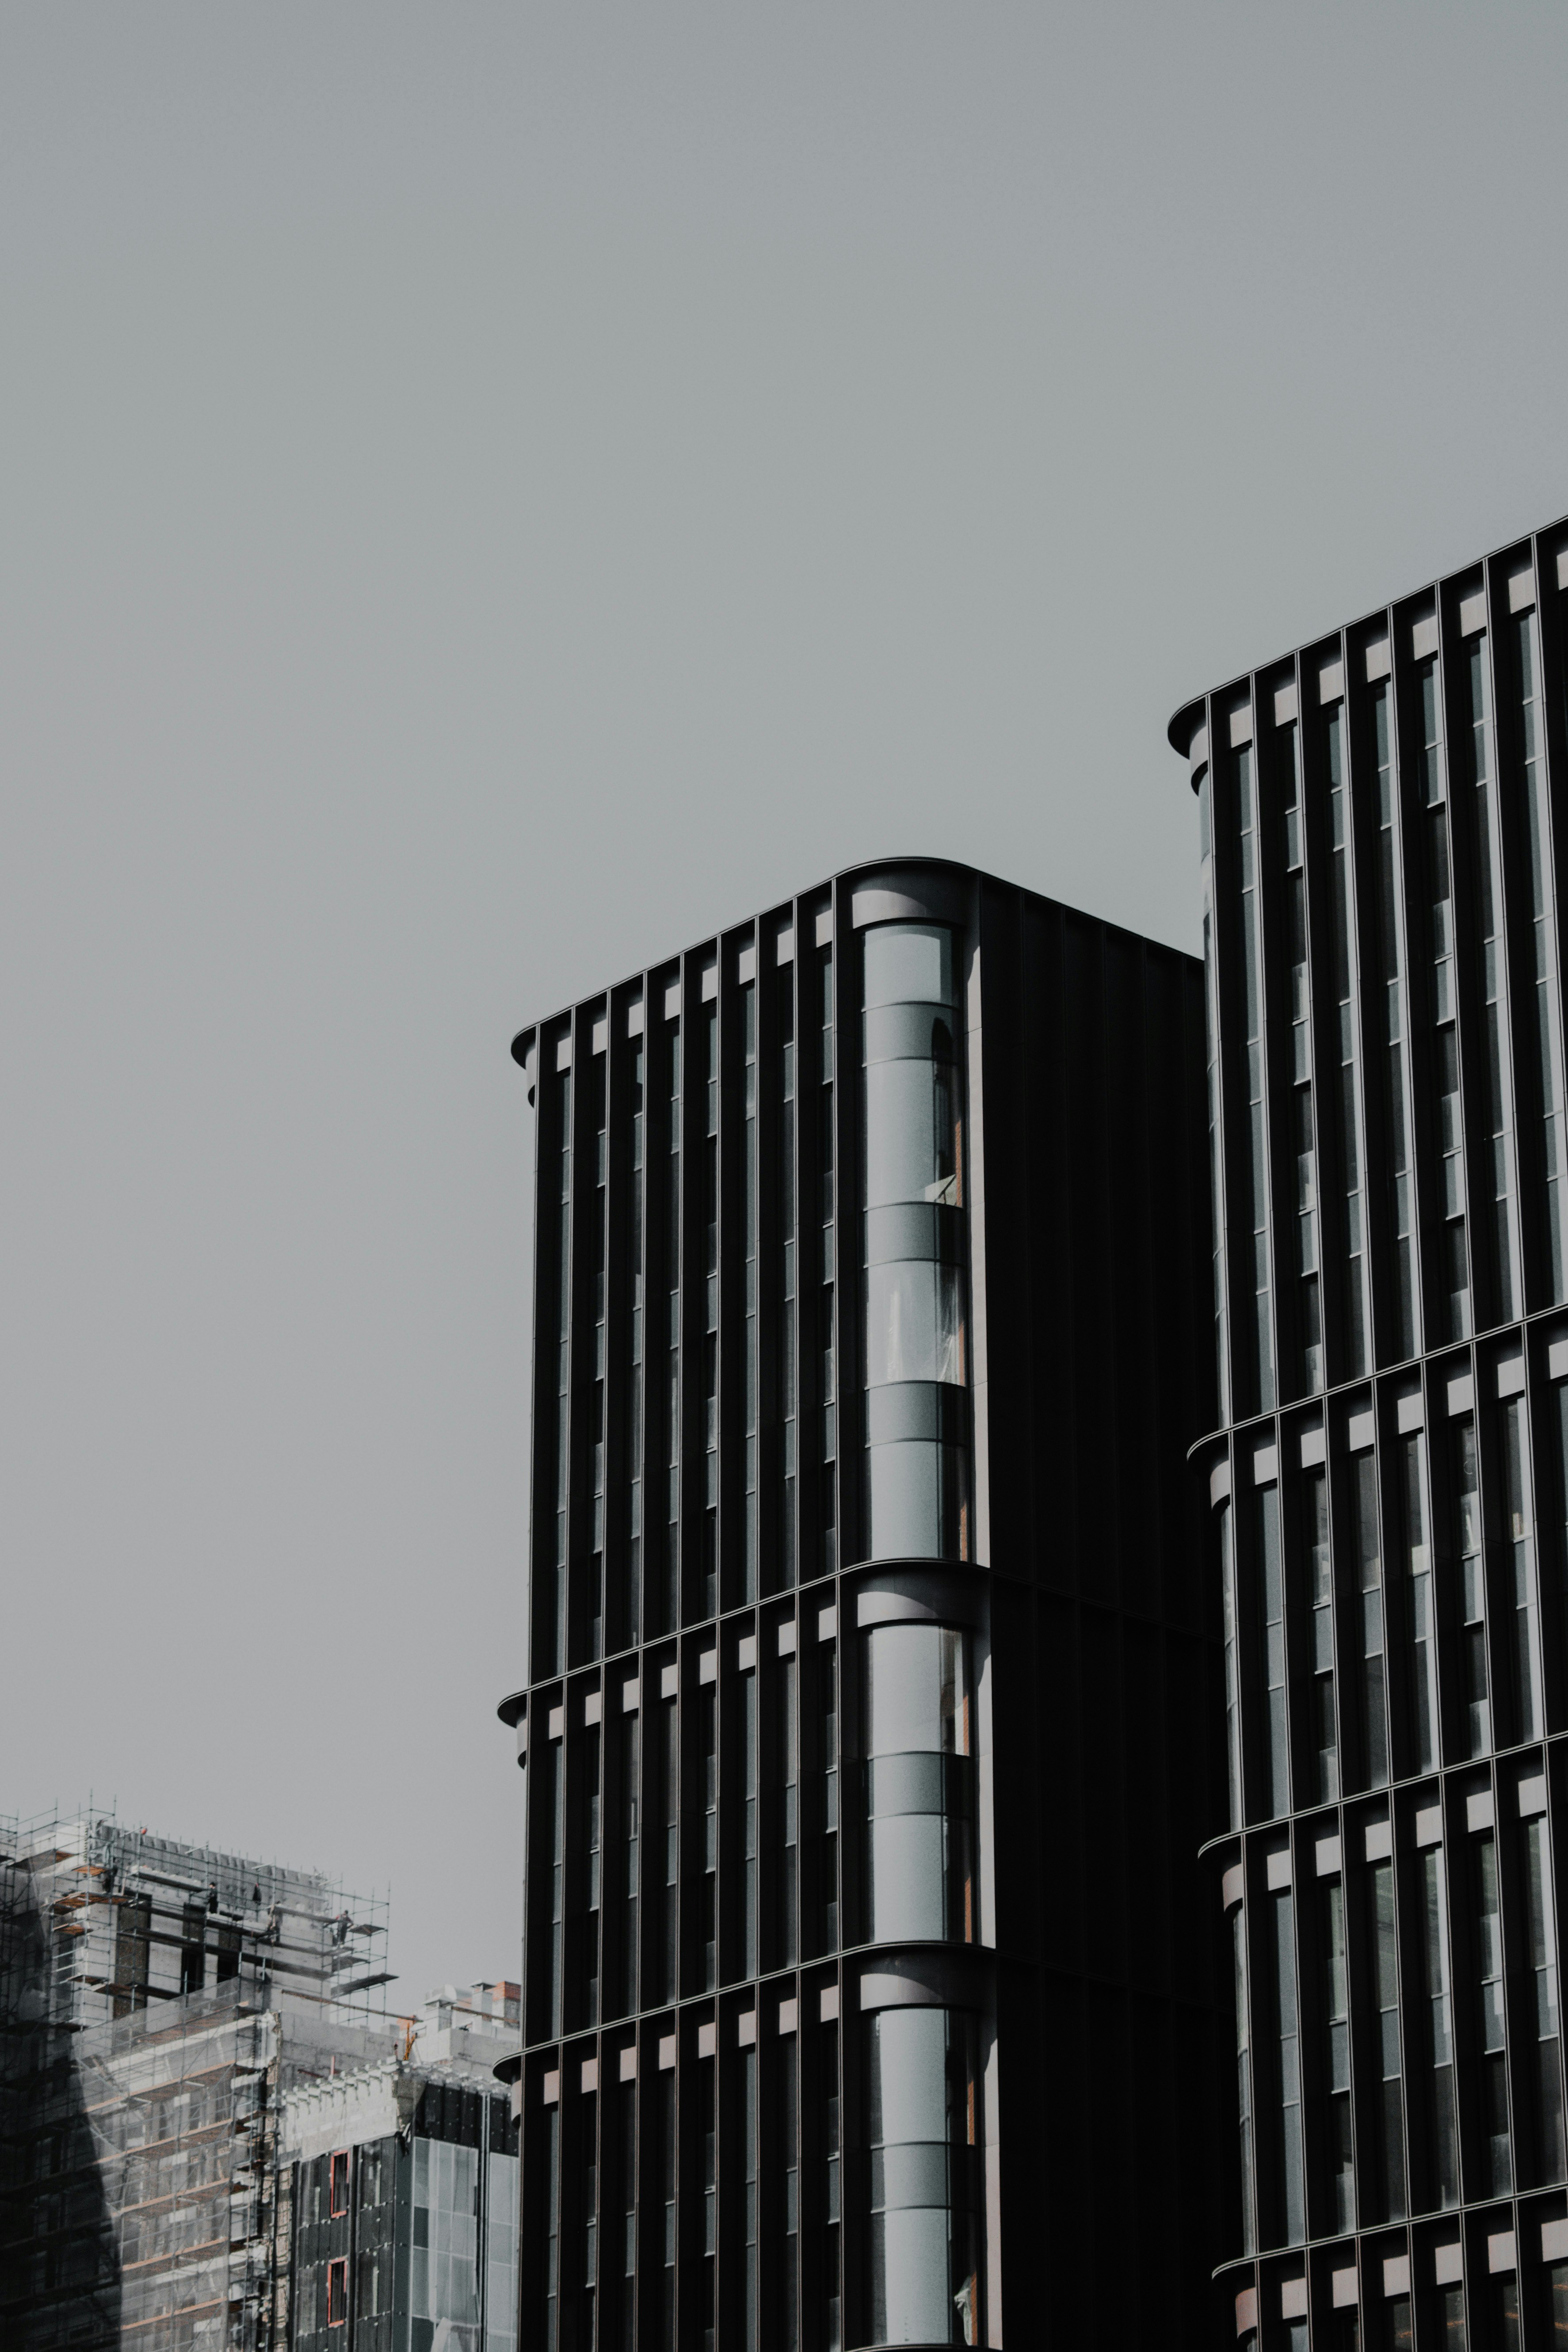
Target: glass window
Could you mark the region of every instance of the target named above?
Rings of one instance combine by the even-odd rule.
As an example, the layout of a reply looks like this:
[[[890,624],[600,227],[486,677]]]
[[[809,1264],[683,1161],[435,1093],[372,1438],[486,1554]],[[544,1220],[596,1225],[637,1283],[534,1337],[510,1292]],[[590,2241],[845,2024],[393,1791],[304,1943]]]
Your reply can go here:
[[[1547,786],[1540,698],[1536,615],[1533,610],[1515,616],[1511,625],[1522,825],[1521,841],[1527,868],[1530,908],[1530,1013],[1533,1028],[1542,1139],[1536,1177],[1544,1189],[1545,1214],[1539,1289],[1545,1300],[1557,1301],[1564,1297],[1563,1169],[1563,1045],[1557,960],[1551,793]]]
[[[962,1386],[965,1381],[963,1275],[961,1268],[923,1259],[871,1265],[868,1270],[867,1383],[873,1387],[903,1381],[945,1382]]]
[[[1454,962],[1455,943],[1448,813],[1447,803],[1436,665],[1434,657],[1418,665],[1415,676],[1420,771],[1426,810],[1425,840],[1429,934],[1428,945],[1432,1017],[1436,1025],[1433,1064],[1437,1147],[1441,1161],[1443,1217],[1441,1288],[1448,1339],[1464,1338],[1470,1328],[1469,1257],[1465,1211],[1463,1136]]]
[[[787,1589],[796,1581],[797,1492],[797,1329],[795,1065],[794,1033],[793,969],[782,973],[778,1011],[779,1033],[778,1222],[781,1234],[778,1363],[779,1412],[782,1427],[782,1481],[780,1510],[778,1584]]]
[[[1321,1468],[1304,1476],[1301,1491],[1301,1517],[1308,1569],[1311,1626],[1310,1738],[1314,1755],[1317,1802],[1331,1802],[1339,1795],[1339,1772],[1331,1578],[1326,1475]]]
[[[1427,2149],[1428,2202],[1447,2209],[1458,2203],[1458,2178],[1446,1883],[1442,1848],[1426,1849],[1418,1857],[1421,1883],[1421,1955],[1426,2000],[1426,2053],[1430,2068],[1430,2130]]]
[[[1462,1626],[1461,1643],[1465,1731],[1471,1758],[1487,1754],[1492,1740],[1486,1627],[1485,1584],[1479,1461],[1475,1423],[1467,1416],[1450,1426],[1453,1453],[1455,1537],[1458,1562]]]
[[[759,1745],[757,1675],[753,1668],[739,1676],[740,1745],[742,1770],[742,1799],[740,1821],[742,1895],[741,1915],[741,1957],[742,1975],[749,1978],[757,1974],[759,1960]]]
[[[1353,874],[1349,838],[1349,807],[1344,766],[1342,705],[1336,705],[1327,716],[1326,748],[1330,791],[1331,944],[1335,1020],[1332,1057],[1337,1066],[1338,1087],[1336,1104],[1343,1207],[1342,1354],[1340,1377],[1356,1377],[1366,1370],[1367,1351],[1362,1130],[1358,1071],[1359,1029]]]
[[[1238,2137],[1238,2165],[1241,2201],[1241,2252],[1251,2255],[1257,2245],[1255,2180],[1252,2136],[1252,2095],[1246,1923],[1243,1906],[1237,1903],[1231,1915],[1234,2006],[1237,2060],[1237,2098]]]
[[[1340,1878],[1332,1878],[1322,1885],[1322,1982],[1325,2019],[1325,2053],[1329,2116],[1328,2147],[1331,2224],[1335,2231],[1349,2231],[1356,2226],[1351,2108],[1349,1993],[1343,1886]]]
[[[1247,1103],[1245,1160],[1247,1184],[1234,1213],[1247,1235],[1245,1290],[1248,1325],[1244,1365],[1253,1409],[1269,1411],[1275,1402],[1274,1356],[1268,1244],[1267,1118],[1265,1100],[1263,1014],[1264,996],[1257,809],[1252,748],[1246,745],[1234,754],[1233,770],[1237,808],[1241,890],[1239,956],[1241,970],[1243,1031],[1239,1091]]]
[[[658,2238],[660,2341],[665,2352],[675,2352],[678,2159],[676,2074],[674,2067],[661,2068],[658,2075],[655,2162],[662,2227]]]
[[[1242,1821],[1241,1757],[1237,1646],[1237,1612],[1234,1524],[1231,1505],[1227,1502],[1220,1508],[1220,1531],[1226,1717],[1226,1745],[1230,1827],[1240,1828]]]
[[[867,932],[862,1118],[866,1268],[862,1296],[867,1412],[868,1554],[872,1559],[969,1557],[968,1430],[954,1393],[967,1382],[962,1039],[956,1013],[953,935],[941,926],[878,926]],[[944,991],[939,997],[903,998],[896,991],[919,984]]]
[[[411,2270],[411,2311],[416,2319],[450,2323],[453,2352],[478,2352],[479,2305],[478,2221],[479,2149],[418,2137],[415,2138],[412,2196],[416,2231]],[[550,2111],[552,2127],[558,2118],[558,2109]]]
[[[1568,2352],[1568,2262],[1559,2262],[1549,2265],[1547,2272],[1547,2314],[1549,2324],[1549,2352]]]
[[[1212,1220],[1212,1303],[1216,1386],[1221,1420],[1228,1418],[1228,1370],[1225,1311],[1224,1239],[1226,1225],[1221,1138],[1218,984],[1215,942],[1212,775],[1205,765],[1199,786],[1202,907],[1205,1015],[1206,1093]]]
[[[583,1916],[575,1972],[580,1979],[577,1995],[580,2022],[595,2026],[599,2021],[601,1927],[603,1880],[603,1806],[601,1735],[597,1726],[584,1730],[577,1741],[573,1765],[577,1784],[574,1798],[574,1839],[582,1868]]]
[[[560,2263],[560,2112],[558,2102],[547,2109],[545,2129],[544,2197],[546,2211],[545,2342],[555,2343],[561,2291]],[[428,2252],[417,2243],[417,2239],[412,2252],[412,2290],[416,2313],[420,2313],[427,2289]]]
[[[1489,1830],[1471,1840],[1471,1860],[1478,2046],[1479,2056],[1482,2127],[1485,2135],[1487,2193],[1505,2197],[1512,2189],[1512,2169],[1506,2072],[1501,1914],[1495,1834]]]
[[[744,1517],[742,1534],[742,1600],[752,1601],[757,1594],[759,1528],[758,1181],[757,1104],[757,1030],[756,987],[753,982],[742,989],[742,1222],[744,1255],[742,1374],[742,1416],[744,1426]]]
[[[645,1046],[639,1041],[629,1049],[627,1087],[631,1126],[631,1166],[625,1207],[629,1309],[629,1357],[624,1368],[626,1435],[626,1530],[624,1570],[609,1641],[611,1648],[636,1642],[639,1629],[643,1556],[644,1360],[644,1264],[646,1185],[644,1085]]]
[[[781,2352],[800,2352],[800,2251],[798,2034],[781,2036],[775,2084],[778,2125],[779,2171],[784,2189],[783,2208],[784,2242],[780,2278],[781,2288],[780,2335]]]
[[[799,1681],[796,1656],[792,1654],[780,1660],[776,1686],[775,1769],[777,1837],[777,1905],[774,1935],[776,1964],[794,1965],[798,1950],[799,1841]]]
[[[1385,1150],[1395,1276],[1391,1287],[1394,1327],[1393,1349],[1381,1351],[1399,1360],[1415,1355],[1416,1344],[1416,1286],[1410,1167],[1406,1046],[1408,1017],[1404,919],[1400,890],[1399,815],[1394,766],[1388,681],[1381,681],[1371,690],[1368,717],[1371,750],[1376,776],[1378,825],[1377,940],[1386,1051],[1384,1065]]]
[[[873,2012],[866,2031],[868,2135],[871,2157],[869,2254],[872,2339],[881,2344],[974,2345],[982,2340],[979,2205],[979,2091],[973,2021],[960,2011],[922,2008],[896,2008]]]
[[[517,2261],[518,2235],[519,2158],[492,2149],[489,2157],[489,2175],[486,2189],[486,2267],[485,2336],[486,2352],[510,2352],[515,2344],[519,2285]]]
[[[1516,1397],[1500,1408],[1500,1444],[1503,1544],[1513,1613],[1514,1740],[1524,1741],[1539,1737],[1542,1724],[1542,1668],[1531,1539],[1532,1521],[1529,1475],[1529,1443],[1524,1400]]]
[[[954,1630],[923,1623],[897,1623],[873,1628],[864,1639],[867,1837],[867,1923],[873,1941],[975,1940],[977,1930],[973,1861],[970,1676],[966,1636]]]
[[[1413,1433],[1398,1441],[1398,1471],[1410,1635],[1408,1734],[1411,1769],[1418,1772],[1431,1769],[1437,1761],[1439,1713],[1436,1639],[1424,1437]]]
[[[840,2153],[839,2029],[835,2022],[823,2029],[819,2050],[822,2137],[824,2177],[822,2186],[823,2239],[821,2273],[824,2352],[842,2352],[842,2314],[840,2257],[841,2192]]]
[[[1275,1485],[1258,1489],[1257,1505],[1263,1713],[1267,1732],[1267,1780],[1263,1818],[1278,1817],[1287,1811],[1289,1804],[1285,1659],[1284,1593],[1279,1492]]]
[[[1375,1456],[1369,1451],[1351,1455],[1345,1468],[1350,1492],[1351,1529],[1357,1583],[1356,1612],[1360,1664],[1363,1761],[1362,1786],[1385,1788],[1389,1777],[1383,1570]]]
[[[550,1610],[542,1644],[549,1672],[563,1672],[566,1657],[568,1593],[569,1414],[572,1215],[571,1200],[572,1073],[562,1072],[557,1078],[558,1188],[559,1207],[556,1229],[555,1275],[558,1337],[555,1387],[554,1574],[550,1591]]]
[[[1269,1895],[1265,1913],[1268,2001],[1275,2037],[1275,2229],[1271,2235],[1273,2243],[1299,2243],[1306,2237],[1301,2126],[1301,2081],[1292,1894],[1284,1890]]]
[[[754,2042],[742,2050],[739,2102],[740,2166],[743,2192],[742,2218],[744,2257],[742,2290],[743,2341],[748,2352],[757,2344],[760,2305],[759,2239],[759,2124],[756,2046]]]
[[[565,1822],[565,1785],[563,1741],[558,1737],[546,1741],[543,1798],[551,1858],[551,1927],[548,1997],[551,2034],[561,2032],[563,1982]]]
[[[962,1206],[955,1044],[952,1024],[937,1013],[909,1042],[920,1047],[918,1055],[868,1063],[865,1076],[866,1205],[871,1209],[910,1202]]]
[[[1536,2057],[1537,2180],[1543,2183],[1561,2180],[1568,2171],[1568,2141],[1565,2137],[1556,1956],[1555,1907],[1547,1827],[1544,1817],[1539,1815],[1522,1823],[1520,1834],[1522,1852],[1527,1937]]]
[[[1402,2053],[1397,1942],[1392,1863],[1385,1861],[1370,1867],[1370,1930],[1372,1940],[1372,1980],[1378,2017],[1377,2070],[1380,2080],[1375,2112],[1382,2221],[1404,2220],[1406,2211]]]
[[[1503,936],[1500,830],[1489,754],[1486,641],[1480,636],[1468,643],[1463,676],[1469,709],[1470,790],[1468,793],[1475,948],[1474,969],[1480,1010],[1479,1052],[1473,1057],[1479,1082],[1470,1110],[1486,1147],[1471,1172],[1479,1215],[1489,1246],[1490,1321],[1510,1321],[1517,1311],[1514,1259],[1511,1091],[1507,1019],[1502,1008],[1506,984],[1506,949]]]
[[[718,1711],[716,1685],[701,1686],[697,1706],[701,1814],[701,1868],[696,1887],[697,1937],[703,1990],[711,1990],[716,1983],[717,1962],[718,1756]]]
[[[871,927],[864,933],[865,1003],[868,1009],[909,1003],[956,1007],[957,997],[952,934],[948,927],[901,921]]]
[[[671,1025],[665,1034],[665,1130],[667,1144],[662,1281],[668,1297],[661,1346],[665,1356],[665,1471],[661,1517],[664,1522],[649,1631],[659,1633],[672,1630],[676,1621],[679,1560],[679,1535],[681,1404],[680,1299],[682,1039],[679,1027]]]
[[[620,1845],[616,1891],[620,1902],[619,1937],[619,1999],[613,2014],[626,2014],[636,2008],[639,1905],[640,1709],[621,1709],[617,1725],[612,1715],[612,1748],[617,1761]]]

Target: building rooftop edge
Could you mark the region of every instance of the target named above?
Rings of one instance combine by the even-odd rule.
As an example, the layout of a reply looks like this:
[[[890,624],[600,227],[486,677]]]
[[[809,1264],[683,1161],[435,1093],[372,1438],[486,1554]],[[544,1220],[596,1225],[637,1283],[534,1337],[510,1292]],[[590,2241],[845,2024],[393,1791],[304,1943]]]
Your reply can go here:
[[[1193,961],[1187,951],[1133,929],[1131,926],[1051,898],[1047,893],[962,861],[928,853],[890,854],[855,862],[730,923],[719,926],[680,949],[651,961],[648,964],[524,1024],[511,1036],[510,1055],[521,1068],[538,1032],[583,1005],[641,981],[644,971],[676,962],[797,899],[811,898],[859,877],[924,868],[1022,893],[1137,940],[1157,952]]]
[[[1390,599],[1385,604],[1303,638],[1291,650],[1266,658],[1178,706],[1167,725],[1167,740],[1181,758],[1190,760],[1194,737],[1202,724],[1209,697],[1244,682],[1345,631],[1378,618],[1428,593],[1437,594],[1470,572],[1491,565],[1526,545],[1568,532],[1568,514],[1506,539],[1493,549]],[[1191,788],[1196,793],[1198,781],[1194,777]]]

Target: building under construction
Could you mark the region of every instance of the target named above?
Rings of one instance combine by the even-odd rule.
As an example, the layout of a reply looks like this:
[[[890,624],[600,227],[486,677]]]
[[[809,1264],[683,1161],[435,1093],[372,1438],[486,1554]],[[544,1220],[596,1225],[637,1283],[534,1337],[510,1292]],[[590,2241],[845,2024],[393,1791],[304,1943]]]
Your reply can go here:
[[[422,2143],[463,2138],[511,2162],[516,2129],[492,2066],[517,2041],[515,1988],[485,1988],[459,1999],[448,1988],[421,2020],[387,2015],[386,1902],[350,1897],[330,1878],[153,1836],[98,1814],[0,1823],[0,2339],[10,2352],[133,2346],[140,2352],[265,2352],[312,2340],[319,2325],[349,2352],[427,2352],[444,2318],[452,2352],[510,2345],[515,2255],[510,2197],[493,2238],[431,2280],[406,2257],[419,2191],[442,2190],[454,2166],[417,2155]],[[326,2253],[315,2213],[335,2221],[342,2186],[355,2170],[401,2187],[382,2222],[360,2230],[353,2278],[345,2254]],[[351,2151],[389,2116],[374,2166],[355,2167]],[[322,2116],[338,2137],[321,2158]]]

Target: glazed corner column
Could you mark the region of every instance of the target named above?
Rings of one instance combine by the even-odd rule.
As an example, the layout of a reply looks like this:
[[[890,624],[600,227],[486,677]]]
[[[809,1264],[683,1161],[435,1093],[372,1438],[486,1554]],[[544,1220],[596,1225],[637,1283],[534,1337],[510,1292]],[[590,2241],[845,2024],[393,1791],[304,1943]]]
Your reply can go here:
[[[879,1562],[963,1562],[972,1558],[967,1301],[968,1245],[960,933],[938,922],[893,920],[863,931],[862,1145],[868,1559]],[[902,1979],[896,2001],[868,2010],[861,2052],[870,2178],[868,2318],[876,2342],[965,2345],[982,2341],[983,2210],[979,2013],[932,1995]],[[865,1624],[860,1640],[866,1935],[879,1947],[972,1946],[979,1939],[975,1894],[972,1636],[963,1627],[922,1618]]]
[[[900,921],[873,927],[864,933],[864,1032],[863,1140],[868,1554],[872,1559],[968,1559],[971,1551],[965,1280],[967,1256],[963,1080],[954,935],[946,926]]]
[[[876,2011],[868,2018],[865,2051],[868,2133],[870,2151],[871,2328],[877,2344],[974,2344],[979,2341],[979,2225],[978,2064],[976,2020],[963,2011],[933,2007],[894,2006]]]

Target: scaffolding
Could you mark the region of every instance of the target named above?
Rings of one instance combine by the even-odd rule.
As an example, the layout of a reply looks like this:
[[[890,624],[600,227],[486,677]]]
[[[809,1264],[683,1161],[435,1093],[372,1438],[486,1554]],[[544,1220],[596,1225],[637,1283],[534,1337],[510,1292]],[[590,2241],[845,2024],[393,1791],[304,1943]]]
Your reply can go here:
[[[350,1898],[336,1880],[124,1828],[110,1811],[0,1821],[0,2341],[20,2352],[133,2346],[141,2352],[270,2352],[279,2336],[278,2128],[286,2092],[384,2058],[396,2028],[385,2014],[387,1898]]]

